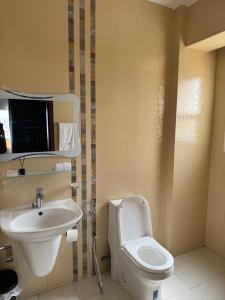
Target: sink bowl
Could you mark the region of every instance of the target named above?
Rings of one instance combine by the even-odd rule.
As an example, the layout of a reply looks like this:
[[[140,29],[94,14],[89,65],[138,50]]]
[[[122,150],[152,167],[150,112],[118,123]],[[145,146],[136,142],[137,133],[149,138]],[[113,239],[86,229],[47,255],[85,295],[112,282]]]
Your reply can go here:
[[[61,200],[45,202],[41,209],[33,209],[31,205],[22,206],[10,209],[2,210],[0,216],[1,224],[1,228],[4,233],[8,236],[15,240],[20,241],[38,242],[47,240],[53,237],[64,233],[68,230],[73,227],[79,222],[82,217],[82,211],[78,205],[71,199],[67,199],[65,200]]]
[[[39,209],[33,209],[31,204],[10,209],[1,210],[0,215],[0,226],[2,231],[9,237],[19,242],[19,244],[25,257],[33,272],[37,276],[45,276],[51,272],[54,266],[63,234],[78,224],[82,217],[83,213],[79,206],[71,199],[44,202],[43,207]]]
[[[31,211],[25,212],[17,216],[11,221],[10,226],[11,229],[16,232],[29,232],[34,233],[39,231],[44,232],[42,231],[47,231],[64,226],[68,224],[69,226],[71,221],[72,223],[75,216],[75,212],[61,208],[47,208],[37,211]]]

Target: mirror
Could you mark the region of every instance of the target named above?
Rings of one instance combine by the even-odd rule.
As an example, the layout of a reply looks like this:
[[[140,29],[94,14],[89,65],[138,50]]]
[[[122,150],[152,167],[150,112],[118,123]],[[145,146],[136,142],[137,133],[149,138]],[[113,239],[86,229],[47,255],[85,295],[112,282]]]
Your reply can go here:
[[[25,156],[42,155],[54,155],[68,157],[75,157],[79,155],[81,151],[79,121],[80,102],[78,97],[74,94],[52,95],[23,94],[10,91],[0,91],[0,162],[14,159]]]

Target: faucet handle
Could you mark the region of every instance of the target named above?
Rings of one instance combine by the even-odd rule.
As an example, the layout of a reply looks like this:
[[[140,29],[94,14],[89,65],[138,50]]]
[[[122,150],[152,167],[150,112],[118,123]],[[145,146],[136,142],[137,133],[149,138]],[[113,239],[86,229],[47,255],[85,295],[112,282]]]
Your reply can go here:
[[[40,197],[42,200],[44,197],[44,189],[42,188],[37,188],[36,191],[36,195]]]

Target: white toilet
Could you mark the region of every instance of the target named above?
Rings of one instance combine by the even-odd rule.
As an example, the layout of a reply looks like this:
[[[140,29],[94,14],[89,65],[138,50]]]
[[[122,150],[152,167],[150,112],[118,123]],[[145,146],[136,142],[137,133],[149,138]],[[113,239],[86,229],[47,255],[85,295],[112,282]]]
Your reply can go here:
[[[151,217],[150,207],[147,201],[144,197],[137,195],[130,195],[128,198],[110,201],[109,206],[109,217],[108,238],[111,254],[111,273],[112,279],[121,283],[136,300],[161,300],[161,281],[167,278],[173,273],[174,267],[174,260],[171,254],[156,241],[153,239]]]

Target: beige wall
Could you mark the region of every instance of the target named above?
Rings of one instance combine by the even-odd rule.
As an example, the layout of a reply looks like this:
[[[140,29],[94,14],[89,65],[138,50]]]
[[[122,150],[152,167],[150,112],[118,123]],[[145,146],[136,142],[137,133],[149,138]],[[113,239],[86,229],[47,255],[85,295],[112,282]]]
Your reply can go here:
[[[205,53],[200,51],[188,49],[181,45],[180,54],[177,113],[176,130],[175,158],[174,163],[174,185],[172,235],[171,250],[176,255],[192,250],[205,245],[205,233],[209,175],[210,149],[214,94],[215,66],[216,61],[215,57],[215,53]]]
[[[187,8],[181,7],[174,11],[140,0],[129,1],[129,10],[126,10],[127,1],[98,1],[97,10],[97,154],[97,230],[99,238],[97,251],[99,258],[108,252],[107,243],[108,203],[110,199],[123,197],[131,193],[140,193],[148,199],[152,209],[154,236],[175,254],[181,254],[204,245],[205,237],[211,132],[214,92],[215,66],[216,60],[214,53],[206,53],[185,48],[183,39],[185,35]],[[111,19],[103,12],[110,10]]]
[[[10,0],[2,0],[0,3],[0,37],[1,41],[0,54],[0,87],[20,91],[38,93],[59,93],[68,92],[69,87],[68,80],[68,29],[67,0],[47,0],[43,1],[27,0],[16,1]],[[0,208],[16,206],[33,202],[35,198],[35,190],[39,186],[44,188],[46,200],[59,199],[71,197],[70,178],[70,174],[59,174],[48,176],[42,176],[11,179],[4,179],[7,168],[19,168],[18,162],[6,163],[0,165],[1,180],[0,187]],[[13,241],[9,241],[13,246],[15,260],[12,266],[16,267],[21,279],[23,290],[23,295],[34,293],[41,290],[71,282],[73,280],[72,263],[72,248],[71,244],[63,242],[61,246],[59,255],[53,272],[47,277],[40,278],[33,276],[19,249],[18,245]],[[32,171],[39,171],[53,168],[56,162],[62,161],[62,159],[54,159],[44,158],[42,159],[28,159],[25,164],[26,169]],[[0,243],[7,241],[7,238],[2,234],[0,234]],[[4,255],[1,253],[0,262],[4,262]],[[6,267],[11,266],[7,263]]]
[[[175,255],[184,253],[204,245],[205,241],[205,231],[208,187],[209,167],[209,160],[214,92],[215,64],[216,61],[214,53],[206,53],[199,51],[189,49],[184,47],[184,40],[187,21],[187,8],[181,7],[173,12],[172,38],[170,41],[170,61],[169,66],[170,76],[168,82],[166,97],[164,122],[162,174],[163,181],[161,191],[161,195],[162,207],[161,211],[164,228],[162,230],[164,234],[162,241]]]
[[[61,122],[65,123],[69,123],[73,122],[74,115],[73,114],[73,104],[70,102],[62,102],[58,101],[54,103],[53,108],[54,118],[54,122],[58,122],[57,123]]]
[[[224,85],[225,79],[225,47],[217,52],[217,65],[216,78],[215,103],[213,129],[213,134],[211,158],[209,191],[208,208],[207,219],[206,242],[207,246],[224,256],[225,256],[225,187],[224,183],[225,169],[225,154],[223,151],[224,143],[225,121],[225,89]]]
[[[161,242],[169,249],[171,249],[171,237],[173,210],[173,196],[174,166],[176,119],[177,97],[178,92],[177,90],[179,75],[180,45],[182,18],[182,14],[179,9],[172,13],[171,27],[168,42],[167,64],[166,81],[164,99],[164,112],[162,118],[162,144],[161,159],[160,182],[160,192],[161,210],[159,218],[160,220]]]
[[[222,0],[199,0],[198,2],[188,8],[188,20],[187,31],[186,44],[189,45],[193,44],[225,31],[225,20],[224,16],[225,6],[225,2]],[[225,46],[225,39],[224,44]]]
[[[161,179],[160,181],[162,124],[166,75],[167,49],[167,40],[169,32],[172,10],[150,3],[145,0],[97,0],[97,7],[97,129],[97,228],[98,240],[97,249],[99,258],[107,253],[108,200],[123,197],[133,193],[139,193],[147,198],[152,208],[153,226],[155,238],[160,238],[160,197]]]
[[[68,92],[69,87],[68,82],[68,27],[67,4],[67,0],[48,0],[44,1],[30,0],[31,1],[23,0],[18,1],[10,0],[2,0],[0,3],[0,34],[1,38],[0,57],[1,72],[0,73],[0,81],[1,87],[5,87],[14,90],[37,93],[63,93]]]

